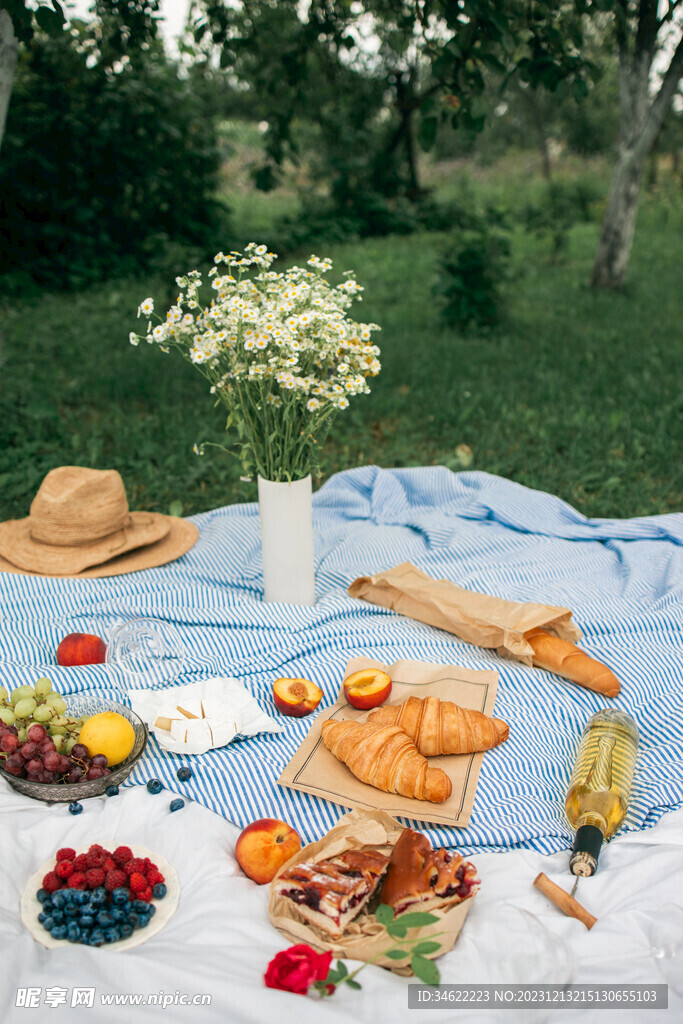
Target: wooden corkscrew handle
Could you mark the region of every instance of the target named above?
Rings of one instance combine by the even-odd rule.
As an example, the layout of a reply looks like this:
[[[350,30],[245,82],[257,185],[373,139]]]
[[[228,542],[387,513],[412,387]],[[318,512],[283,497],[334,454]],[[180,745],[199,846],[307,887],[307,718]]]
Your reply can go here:
[[[568,893],[548,878],[542,871],[534,880],[533,885],[540,891],[556,906],[566,915],[580,920],[589,931],[597,921],[597,919],[592,915]]]

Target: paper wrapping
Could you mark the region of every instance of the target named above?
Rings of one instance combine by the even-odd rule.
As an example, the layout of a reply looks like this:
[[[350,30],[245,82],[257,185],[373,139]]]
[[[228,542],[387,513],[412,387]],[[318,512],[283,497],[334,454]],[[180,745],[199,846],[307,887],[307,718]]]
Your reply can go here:
[[[452,780],[452,794],[447,800],[439,804],[384,792],[361,781],[327,749],[322,740],[321,725],[327,719],[365,721],[368,712],[354,709],[345,701],[343,683],[336,703],[318,715],[305,739],[278,779],[279,784],[304,791],[350,808],[362,808],[369,811],[380,810],[412,821],[443,824],[463,828],[467,826],[472,812],[479,773],[484,753],[444,755],[429,760],[432,765],[443,769]],[[372,667],[386,671],[392,680],[392,689],[388,704],[399,704],[410,696],[433,696],[492,715],[496,696],[498,673],[490,670],[480,671],[424,662],[400,661],[388,666],[368,658],[354,658],[347,664],[344,678],[359,670]],[[485,755],[495,757],[498,753],[495,747]]]
[[[282,867],[271,884],[268,912],[272,924],[292,943],[306,943],[320,952],[330,951],[337,957],[373,963],[405,976],[413,975],[410,965],[381,955],[396,943],[372,914],[368,914],[364,908],[350,924],[339,939],[334,940],[315,925],[299,918],[292,902],[274,892],[275,881],[283,871],[305,860],[323,860],[351,850],[378,850],[389,855],[403,828],[398,822],[382,811],[367,812],[354,810],[344,816],[324,838],[303,848]],[[437,898],[408,909],[432,913],[440,920],[427,926],[408,930],[407,937],[413,945],[439,933],[435,940],[440,943],[440,949],[426,956],[432,960],[452,949],[473,902],[472,897],[454,906]]]
[[[455,634],[467,643],[486,648],[494,648],[499,653],[531,666],[533,651],[523,634],[533,628],[541,628],[574,644],[583,634],[572,620],[572,610],[530,602],[516,602],[465,589],[450,581],[432,578],[407,561],[392,569],[366,577],[360,577],[351,584],[348,591],[351,596],[394,610],[401,614]]]

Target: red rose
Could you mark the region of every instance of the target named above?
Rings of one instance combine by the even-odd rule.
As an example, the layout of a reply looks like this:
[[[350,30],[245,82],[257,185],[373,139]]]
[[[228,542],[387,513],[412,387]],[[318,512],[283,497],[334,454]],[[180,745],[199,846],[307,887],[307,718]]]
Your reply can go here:
[[[317,981],[323,981],[328,975],[332,958],[332,952],[319,954],[306,944],[297,944],[277,954],[269,964],[264,977],[266,986],[277,989],[305,995],[312,984]]]

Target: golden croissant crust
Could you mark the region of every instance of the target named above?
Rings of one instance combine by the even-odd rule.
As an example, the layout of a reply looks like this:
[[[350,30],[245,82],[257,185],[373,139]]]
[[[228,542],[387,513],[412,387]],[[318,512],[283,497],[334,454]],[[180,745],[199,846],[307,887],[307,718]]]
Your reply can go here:
[[[352,771],[361,781],[386,792],[437,803],[443,802],[451,795],[452,787],[451,780],[442,769],[431,767],[424,756],[419,753],[412,741],[399,726],[345,721],[325,721],[321,728],[323,741],[330,751]]]
[[[426,757],[444,754],[460,754],[484,751],[496,746],[506,740],[509,734],[509,726],[504,721],[489,717],[478,711],[460,707],[452,702],[433,697],[422,698],[411,696],[399,705],[386,705],[375,710],[368,716],[368,724],[398,725],[412,740],[420,753]]]

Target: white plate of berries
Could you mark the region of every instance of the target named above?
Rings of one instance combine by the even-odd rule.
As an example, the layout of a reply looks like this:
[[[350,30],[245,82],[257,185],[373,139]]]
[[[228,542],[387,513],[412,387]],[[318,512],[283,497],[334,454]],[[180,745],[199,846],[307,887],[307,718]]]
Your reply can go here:
[[[138,946],[160,932],[178,907],[180,890],[177,872],[163,857],[138,844],[114,846],[95,844],[77,849],[62,848],[30,877],[21,899],[21,917],[34,939],[46,948],[56,948],[71,944],[105,947],[118,952]]]

